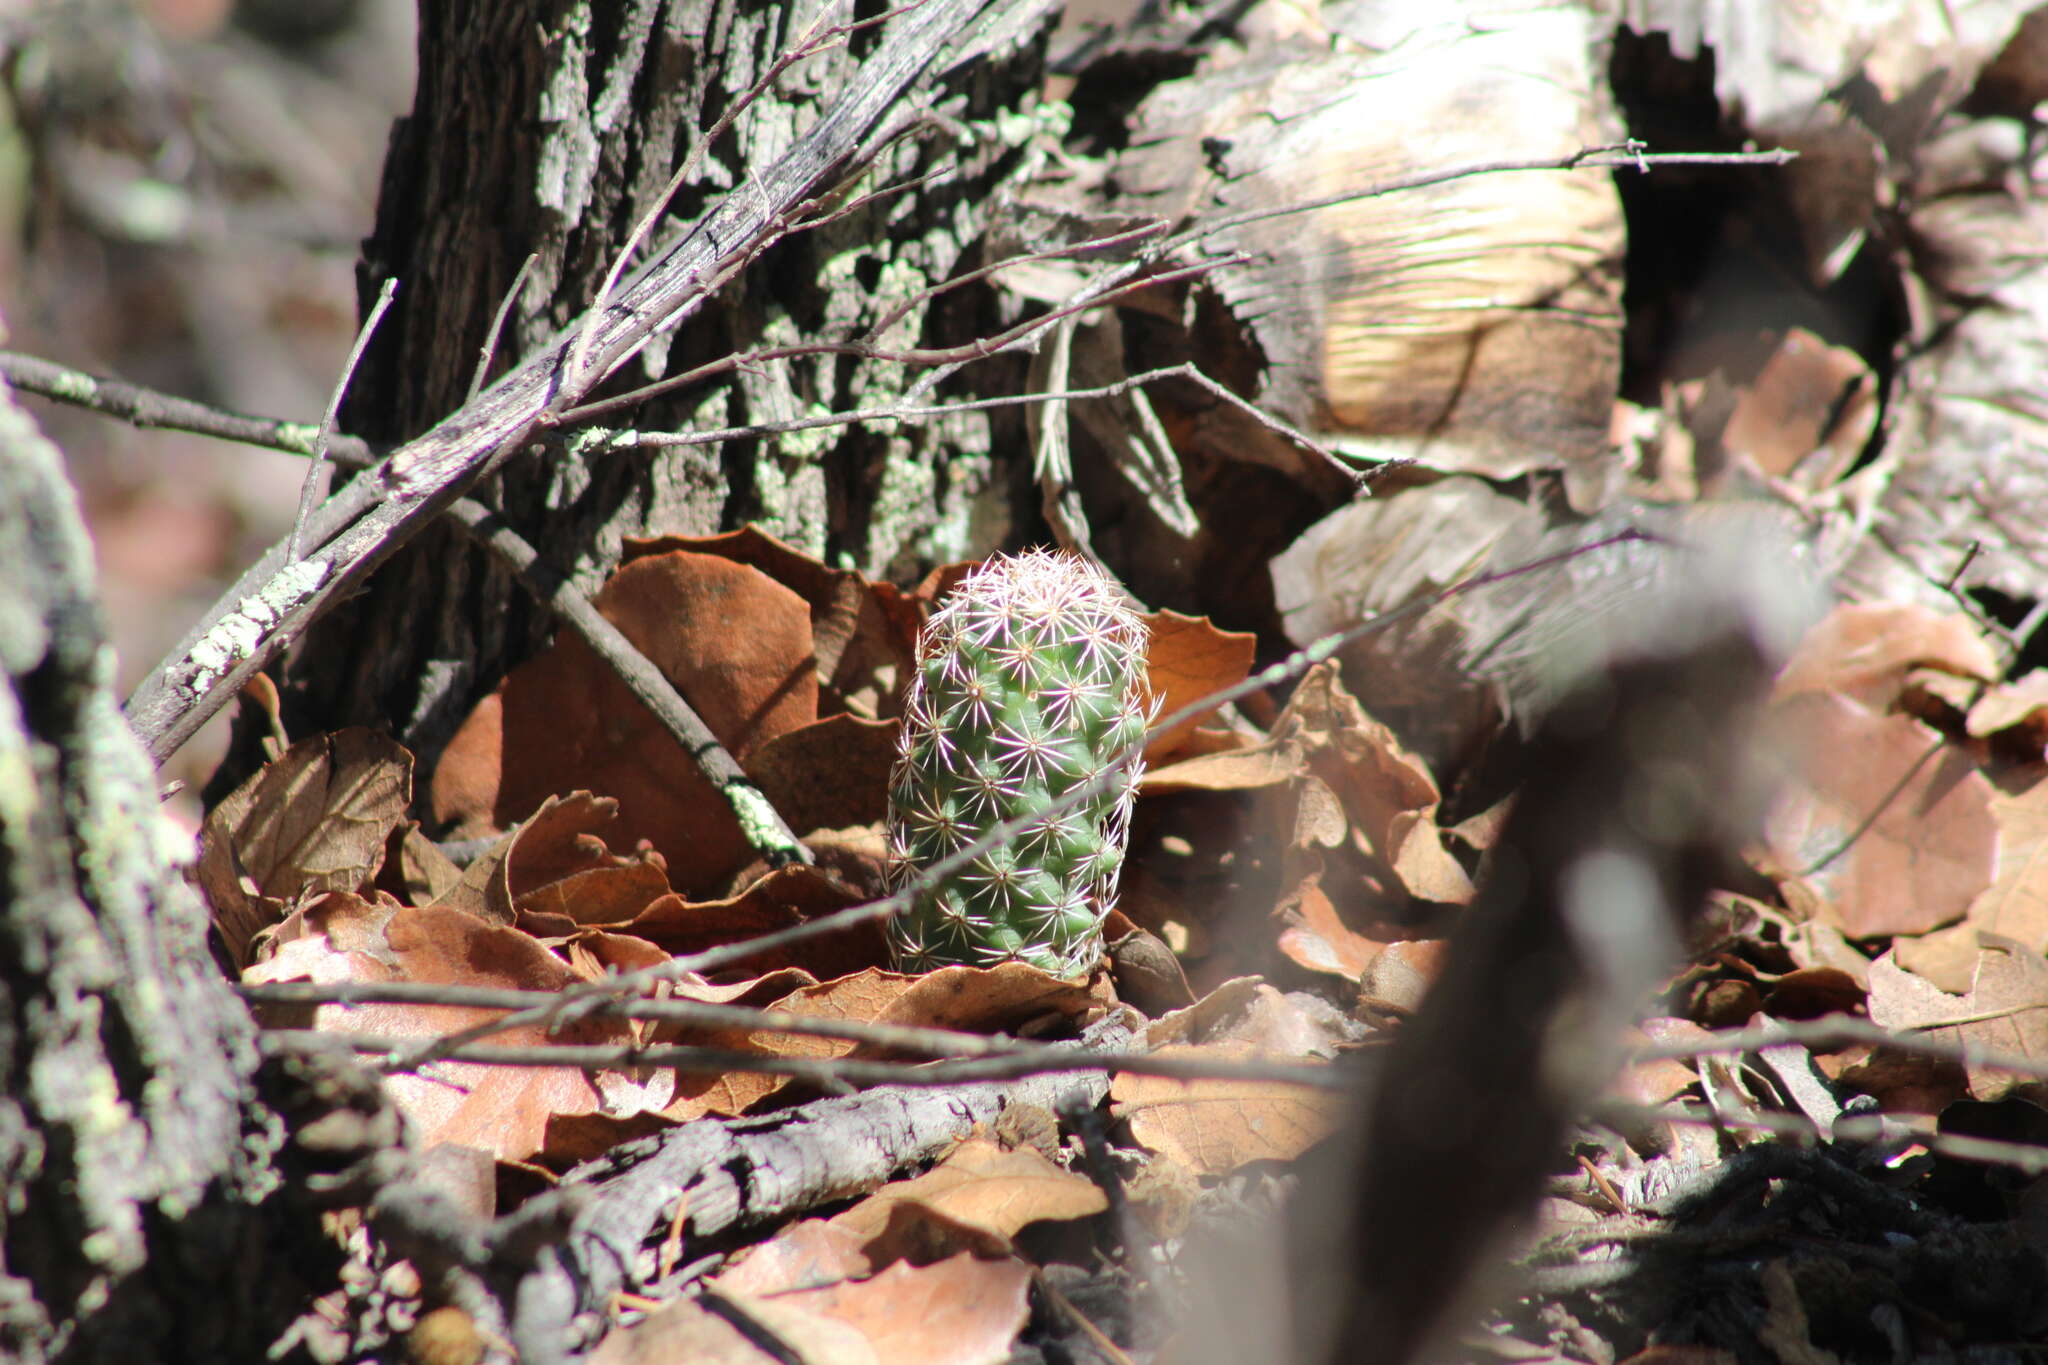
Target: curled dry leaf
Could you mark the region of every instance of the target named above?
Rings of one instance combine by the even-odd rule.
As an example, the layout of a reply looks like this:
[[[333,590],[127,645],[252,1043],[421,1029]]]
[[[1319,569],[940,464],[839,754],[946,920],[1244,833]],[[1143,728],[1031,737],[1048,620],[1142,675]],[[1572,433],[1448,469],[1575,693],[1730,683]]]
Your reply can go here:
[[[629,923],[609,927],[650,941],[672,955],[682,956],[721,946],[739,943],[859,904],[863,897],[837,878],[819,868],[796,865],[774,871],[729,898],[694,902],[672,892],[645,906]],[[840,977],[888,962],[888,951],[879,925],[867,922],[798,943],[752,955],[741,964],[748,972],[761,973],[788,966],[800,967],[820,978]]]
[[[859,1235],[863,1254],[877,1267],[903,1259],[923,1263],[966,1250],[986,1255],[1007,1252],[1011,1238],[1024,1227],[1039,1221],[1062,1221],[1092,1216],[1107,1209],[1108,1199],[1092,1180],[1065,1170],[1030,1148],[1007,1150],[984,1138],[970,1138],[957,1146],[930,1170],[912,1179],[890,1184],[830,1220],[833,1226]]]
[[[573,970],[528,935],[445,907],[416,908],[368,902],[347,893],[330,893],[298,912],[281,929],[276,953],[244,972],[244,981],[411,982],[558,991],[580,979]],[[505,1160],[527,1160],[546,1155],[548,1121],[555,1116],[594,1113],[608,1106],[598,1084],[579,1067],[512,1068],[439,1061],[414,1074],[392,1076],[386,1082],[397,1104],[419,1131],[423,1146],[448,1141],[478,1148]],[[445,1006],[376,1004],[317,1006],[311,1026],[328,1030],[424,1042],[499,1016],[505,1011]],[[627,1021],[591,1019],[553,1031],[531,1025],[491,1037],[498,1045],[623,1044],[632,1040]]]
[[[1144,617],[1149,631],[1147,655],[1148,686],[1159,702],[1158,715],[1163,716],[1206,695],[1245,680],[1255,659],[1256,637],[1252,633],[1221,630],[1209,620],[1162,609]],[[1148,764],[1167,757],[1184,747],[1204,720],[1216,713],[1212,710],[1197,715],[1150,741],[1146,754]]]
[[[1444,846],[1435,818],[1441,795],[1425,765],[1399,743],[1390,730],[1369,716],[1345,687],[1334,665],[1324,664],[1307,672],[1263,745],[1197,756],[1146,773],[1144,792],[1253,790],[1291,783],[1297,792],[1294,841],[1352,848],[1385,870],[1404,893],[1425,900],[1463,904],[1473,894],[1469,877]]]
[[[1223,1175],[1255,1160],[1293,1160],[1331,1134],[1343,1117],[1343,1102],[1331,1092],[1276,1082],[1237,1080],[1183,1080],[1123,1072],[1116,1075],[1111,1088],[1112,1113],[1129,1124],[1136,1141],[1202,1175]],[[1226,1043],[1200,1047],[1173,1046],[1157,1050],[1160,1056],[1188,1056],[1222,1060],[1247,1059],[1261,1054],[1248,1043]]]
[[[2004,751],[2024,756],[2033,761],[2039,762],[2048,748],[2048,670],[2035,669],[2015,681],[2000,684],[1990,689],[1969,710],[1966,723],[1967,733],[1980,738],[1998,737],[2006,741]]]
[[[630,846],[644,838],[664,857],[674,884],[690,892],[707,891],[742,865],[750,851],[729,806],[683,749],[582,640],[565,632],[548,651],[520,666],[474,711],[448,746],[435,773],[432,798],[436,818],[471,834],[506,828],[530,814],[549,796],[583,788],[619,799],[617,842]],[[676,551],[635,560],[615,573],[593,604],[658,667],[742,766],[755,747],[817,719],[817,688],[809,612],[802,599],[758,570],[718,556]]]
[[[300,741],[238,788],[206,817],[198,874],[226,948],[238,965],[248,965],[253,936],[280,921],[291,903],[303,895],[364,889],[377,878],[391,834],[402,824],[411,798],[412,754],[385,737],[358,727]]]
[[[1988,681],[2000,673],[1997,658],[1975,624],[1959,613],[1945,614],[1911,603],[1882,602],[1840,605],[1810,629],[1781,673],[1773,695],[1778,701],[1818,691],[1837,693],[1875,711],[1885,711],[1897,700],[1912,668],[1929,667],[1963,678]]]

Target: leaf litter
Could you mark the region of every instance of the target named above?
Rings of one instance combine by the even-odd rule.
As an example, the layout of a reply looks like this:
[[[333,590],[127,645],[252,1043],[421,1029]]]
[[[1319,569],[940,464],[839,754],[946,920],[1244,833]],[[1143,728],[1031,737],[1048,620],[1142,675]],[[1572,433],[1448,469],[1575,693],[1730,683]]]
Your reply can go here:
[[[673,678],[694,696],[708,675],[722,691],[715,729],[836,863],[768,870],[751,862],[723,803],[675,776],[687,764],[589,655],[559,645],[479,707],[434,783],[433,808],[453,832],[490,840],[458,867],[409,823],[410,756],[362,731],[301,741],[232,796],[209,818],[198,876],[246,982],[404,982],[554,991],[785,929],[862,903],[881,887],[877,831],[898,694],[930,595],[865,584],[750,532],[702,550],[646,545],[600,605],[643,636],[712,602],[780,614],[772,649],[727,624],[690,635]],[[1801,742],[1756,865],[1787,907],[1729,899],[1721,945],[1673,978],[1670,1015],[1645,1021],[1640,1043],[1711,1045],[1709,1028],[1860,1012],[1890,1028],[2048,1062],[2037,776],[1994,760],[1988,737],[2026,731],[2039,710],[2028,690],[2005,687],[1974,625],[1920,608],[1840,608],[1815,628],[1781,680],[1775,710]],[[1142,1044],[1162,1059],[1333,1061],[1396,1028],[1428,991],[1494,825],[1467,820],[1455,837],[1438,823],[1446,802],[1430,767],[1360,703],[1332,664],[1310,668],[1266,725],[1198,719],[1154,740],[1123,911],[1171,944],[1205,993],[1147,1026]],[[594,1359],[650,1359],[683,1348],[715,1360],[762,1358],[732,1321],[752,1321],[835,1360],[1001,1360],[1024,1317],[1033,1228],[1107,1217],[1104,1191],[1063,1159],[980,1137],[829,1218],[796,1221],[706,1282],[719,1311],[680,1299],[613,1333]],[[447,1144],[560,1173],[634,1135],[768,1111],[812,1090],[787,1075],[642,1067],[502,1067],[442,1059],[385,1082],[421,1146]],[[1024,965],[897,974],[873,925],[861,925],[666,984],[661,995],[796,1018],[1020,1035],[1069,1035],[1116,1002],[1115,979],[1066,984]],[[1175,1229],[1215,1182],[1300,1159],[1342,1122],[1336,1096],[1279,1082],[1122,1073],[1108,1092],[1146,1218]],[[906,1055],[856,1038],[601,1016],[492,1034],[493,1045],[686,1045],[817,1061]],[[1954,1073],[1866,1046],[1819,1049],[1822,1070],[1901,1109],[2025,1094],[2025,1082],[1993,1064]],[[503,1013],[453,1004],[267,1006],[266,1023],[420,1045]],[[1160,688],[1171,708],[1243,679],[1253,663],[1251,636],[1162,613]],[[1766,1103],[1742,1072],[1670,1056],[1629,1066],[1611,1093],[1648,1110],[1702,1100],[1754,1112]],[[1929,669],[1982,690],[1944,733],[1904,708]],[[1681,1124],[1638,1130],[1645,1152],[1700,1148]],[[927,1331],[916,1301],[962,1316],[956,1331]],[[573,733],[544,720],[575,695],[587,717]],[[1237,895],[1193,875],[1197,840]],[[834,622],[829,660],[813,647],[815,622]]]
[[[1851,536],[1841,604],[1808,632],[1773,698],[1786,779],[1764,832],[1638,1027],[1637,1056],[1609,1088],[1612,1127],[1587,1126],[1553,1184],[1552,1218],[1637,1227],[1657,1214],[1659,1183],[1735,1158],[1765,1121],[1800,1119],[1807,1137],[1935,1198],[1959,1180],[1945,1137],[1998,1137],[2030,1151],[2048,1028],[2048,685],[1971,590],[2039,597],[2037,433],[2023,382],[2039,341],[2027,225],[2039,208],[1945,171],[1930,141],[1912,229],[1934,243],[1909,362],[1887,379],[1838,340],[1798,326],[1697,337],[1660,386],[1616,407],[1613,451],[1575,454],[1565,494],[1592,507],[1603,479],[1662,505],[1760,497],[1843,533],[1866,497],[1887,536]],[[587,649],[567,637],[513,673],[464,723],[421,796],[436,842],[414,824],[411,755],[359,730],[300,740],[213,812],[198,869],[226,958],[250,982],[402,983],[557,991],[806,924],[872,899],[882,887],[878,822],[919,626],[972,565],[945,565],[908,590],[833,568],[753,530],[633,542],[596,604],[690,701],[817,859],[771,870],[687,756]],[[1488,786],[1485,757],[1528,704],[1510,657],[1529,603],[1506,593],[1453,598],[1277,688],[1153,738],[1117,924],[1166,952],[1197,998],[1160,993],[1134,1044],[1163,1059],[1345,1063],[1400,1029],[1441,972],[1447,938],[1493,867],[1493,839],[1513,791]],[[982,1131],[933,1163],[743,1244],[708,1246],[700,1291],[625,1311],[592,1359],[764,1360],[758,1328],[810,1361],[1007,1360],[1055,1268],[1093,1267],[1132,1234],[1109,1190],[1163,1242],[1243,1210],[1264,1179],[1315,1154],[1342,1117],[1325,1092],[1242,1077],[1181,1078],[1120,1069],[1108,1089],[1109,1167],[1047,1115],[1036,1143]],[[770,1059],[878,1060],[915,1054],[857,1038],[599,1015],[493,1035],[491,1044],[619,1046],[622,1065],[513,1068],[442,1059],[385,1081],[419,1145],[476,1150],[550,1179],[634,1136],[723,1119],[770,1122],[820,1092],[784,1074],[635,1067],[626,1047],[684,1043]],[[1451,461],[1310,524],[1272,564],[1273,619],[1241,631],[1177,612],[1153,612],[1153,680],[1169,709],[1244,679],[1279,632],[1298,645],[1546,546],[1540,509]],[[871,922],[666,981],[662,996],[827,1022],[1067,1039],[1142,997],[1121,966],[1077,984],[1018,966],[894,974]],[[1851,56],[1831,84],[1869,80],[1873,104],[1804,127],[1812,179],[1793,206],[1813,278],[1835,278],[1864,203],[1891,202],[1866,116],[1901,164],[1921,147],[1902,94],[1918,77],[1911,43],[1887,57]],[[477,1005],[265,1005],[265,1022],[417,1045],[504,1013]],[[1823,1292],[1798,1264],[1764,1260],[1760,1328],[1778,1358],[1823,1359]],[[1802,107],[1776,64],[1730,62],[1720,100]],[[1838,1143],[1820,1116],[1864,1097],[1885,1117],[1888,1147]],[[1902,1294],[1908,1317],[1962,1341],[2017,1337],[1926,1303]],[[1538,1353],[1597,1319],[1561,1296],[1522,1343]],[[2010,1151],[1990,1208],[2038,1201],[2039,1178]],[[1904,457],[1888,483],[1861,461],[1887,420]],[[1673,1344],[1638,1356],[1735,1357]],[[1165,404],[1169,431],[1201,427]]]

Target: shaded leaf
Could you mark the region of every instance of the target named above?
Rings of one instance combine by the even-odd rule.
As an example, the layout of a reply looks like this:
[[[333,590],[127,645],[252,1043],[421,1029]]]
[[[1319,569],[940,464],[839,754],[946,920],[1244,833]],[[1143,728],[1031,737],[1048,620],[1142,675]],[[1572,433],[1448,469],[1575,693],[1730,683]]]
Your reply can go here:
[[[520,666],[474,711],[448,746],[435,773],[432,798],[436,817],[471,835],[508,827],[533,812],[546,797],[583,789],[619,799],[616,845],[631,846],[644,838],[664,857],[674,885],[692,893],[709,890],[751,855],[732,810],[683,749],[580,638],[564,633],[549,650]],[[742,765],[753,749],[818,717],[809,612],[799,597],[758,570],[717,556],[678,551],[636,560],[616,572],[593,602],[662,672]]]
[[[972,1137],[955,1147],[932,1169],[912,1179],[893,1183],[832,1218],[831,1225],[860,1235],[864,1254],[877,1266],[903,1259],[929,1261],[961,1249],[1000,1253],[1021,1228],[1038,1221],[1061,1221],[1092,1216],[1107,1209],[1108,1199],[1092,1180],[1062,1169],[1031,1148],[1006,1150],[985,1139]],[[933,1215],[945,1225],[935,1230],[929,1225]]]
[[[362,889],[374,881],[384,861],[387,841],[404,820],[411,797],[412,755],[387,737],[356,727],[298,742],[226,798],[205,820],[198,875],[229,953],[240,966],[248,964],[252,936],[281,919],[287,906],[302,895]]]
[[[897,721],[863,720],[851,715],[838,715],[788,732],[764,744],[748,762],[749,773],[791,829],[802,838],[822,829],[840,829],[879,822],[886,816],[888,779],[896,758]]]

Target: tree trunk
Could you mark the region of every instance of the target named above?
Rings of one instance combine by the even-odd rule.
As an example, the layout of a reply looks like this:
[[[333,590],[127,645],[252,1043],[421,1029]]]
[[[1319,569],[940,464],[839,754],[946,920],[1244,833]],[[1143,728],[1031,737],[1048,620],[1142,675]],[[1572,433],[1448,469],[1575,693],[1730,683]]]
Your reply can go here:
[[[416,109],[396,129],[360,283],[366,302],[387,277],[401,280],[399,301],[353,383],[345,426],[375,440],[410,437],[460,406],[492,318],[530,252],[535,259],[514,299],[497,353],[500,367],[528,352],[589,307],[619,251],[700,139],[814,28],[876,18],[885,8],[868,0],[638,0],[610,7],[588,0],[462,0],[422,7]],[[487,492],[544,557],[590,590],[615,566],[624,536],[711,533],[752,521],[806,551],[880,575],[984,551],[1008,538],[1017,462],[990,453],[1024,448],[978,414],[886,430],[850,426],[704,446],[587,457],[556,445],[519,456]],[[1005,180],[1019,176],[1041,71],[1045,0],[992,0],[982,21],[1012,36],[966,62],[935,63],[910,108],[924,109],[853,191],[873,202],[779,243],[678,331],[643,353],[641,383],[746,350],[810,340],[856,340],[920,290],[958,272]],[[500,566],[440,529],[403,550],[358,599],[315,626],[300,657],[289,719],[300,734],[356,722],[389,727],[428,765],[475,700],[539,643],[547,624]],[[768,362],[628,411],[639,429],[718,428],[888,403],[920,373],[899,363],[823,355]],[[669,204],[669,223],[690,221],[793,143],[852,80],[884,29],[863,28],[790,66],[708,147]],[[947,345],[994,330],[972,299],[944,296],[876,338],[884,346]],[[962,377],[981,390],[1021,375],[1021,361],[996,361]]]
[[[94,592],[91,550],[58,454],[2,387],[0,394],[0,660],[8,685],[0,691],[0,1193],[0,1357],[9,1360],[256,1360],[305,1298],[288,1264],[319,1249],[318,1225],[292,1203],[275,1166],[283,1128],[257,1096],[255,1029],[205,950],[206,912],[177,869],[177,836],[159,816],[152,767],[125,725],[111,691],[112,659]]]

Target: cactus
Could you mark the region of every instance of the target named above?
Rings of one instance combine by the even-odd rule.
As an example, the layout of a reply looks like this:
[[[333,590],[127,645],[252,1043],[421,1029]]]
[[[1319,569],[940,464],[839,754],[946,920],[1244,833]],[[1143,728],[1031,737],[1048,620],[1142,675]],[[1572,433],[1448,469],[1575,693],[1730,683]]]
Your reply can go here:
[[[1111,577],[1072,555],[1040,550],[992,560],[963,581],[928,624],[920,642],[918,673],[909,689],[890,794],[889,842],[895,886],[908,886],[927,868],[999,824],[1041,809],[1098,775],[1142,741],[1151,714],[1145,683],[1146,628]],[[1023,961],[1065,978],[1088,972],[1101,956],[1100,926],[1118,881],[1141,762],[1135,753],[1111,781],[1070,810],[1041,821],[920,894],[890,925],[897,964],[905,970]]]

